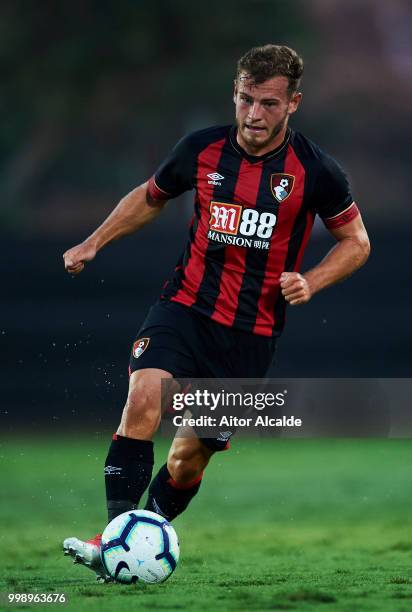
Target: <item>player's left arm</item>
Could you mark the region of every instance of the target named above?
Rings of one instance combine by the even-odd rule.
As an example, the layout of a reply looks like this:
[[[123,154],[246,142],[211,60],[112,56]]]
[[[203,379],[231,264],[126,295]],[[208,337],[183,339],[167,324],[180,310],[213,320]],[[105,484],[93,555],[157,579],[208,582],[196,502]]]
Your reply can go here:
[[[353,220],[346,224],[329,230],[337,242],[321,262],[316,266],[303,274],[295,272],[283,272],[280,278],[281,291],[286,301],[292,305],[299,305],[308,302],[315,293],[347,278],[362,266],[368,258],[370,251],[370,242],[360,214],[358,214]]]

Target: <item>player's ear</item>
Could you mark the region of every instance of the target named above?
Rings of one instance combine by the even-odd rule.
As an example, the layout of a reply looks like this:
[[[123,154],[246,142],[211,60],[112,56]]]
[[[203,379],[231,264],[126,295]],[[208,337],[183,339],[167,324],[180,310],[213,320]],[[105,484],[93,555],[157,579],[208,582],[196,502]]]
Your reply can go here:
[[[291,97],[288,106],[288,114],[293,114],[298,108],[302,98],[302,93],[300,92],[295,92]]]
[[[236,105],[237,91],[238,91],[237,88],[237,79],[235,79],[234,82],[234,88],[233,97],[233,101]]]

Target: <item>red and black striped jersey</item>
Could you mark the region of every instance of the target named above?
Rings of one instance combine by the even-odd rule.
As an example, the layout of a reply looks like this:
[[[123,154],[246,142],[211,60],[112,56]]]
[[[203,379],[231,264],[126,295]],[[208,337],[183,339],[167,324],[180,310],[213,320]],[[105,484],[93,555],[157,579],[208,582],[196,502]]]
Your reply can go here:
[[[286,303],[280,291],[279,277],[283,271],[299,271],[304,250],[309,239],[315,216],[319,214],[329,229],[350,222],[359,212],[353,201],[345,174],[336,161],[301,134],[288,129],[284,142],[277,148],[260,157],[248,155],[237,143],[235,126],[219,126],[191,133],[178,143],[149,182],[149,193],[155,199],[165,200],[176,197],[186,191],[195,189],[194,212],[186,246],[170,281],[166,284],[162,298],[186,305],[220,323],[252,333],[268,336],[278,336],[284,327]]]

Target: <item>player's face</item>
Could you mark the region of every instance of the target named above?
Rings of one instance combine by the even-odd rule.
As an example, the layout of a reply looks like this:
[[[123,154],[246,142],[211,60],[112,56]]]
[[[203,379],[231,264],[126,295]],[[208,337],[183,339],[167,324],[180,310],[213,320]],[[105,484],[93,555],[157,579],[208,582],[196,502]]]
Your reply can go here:
[[[301,99],[301,93],[296,93],[291,95],[288,91],[288,78],[281,76],[274,77],[260,84],[254,84],[246,73],[241,73],[235,84],[234,97],[236,108],[236,120],[238,128],[238,142],[248,152],[253,155],[262,155],[279,145],[283,140],[287,126],[289,116],[296,111]]]

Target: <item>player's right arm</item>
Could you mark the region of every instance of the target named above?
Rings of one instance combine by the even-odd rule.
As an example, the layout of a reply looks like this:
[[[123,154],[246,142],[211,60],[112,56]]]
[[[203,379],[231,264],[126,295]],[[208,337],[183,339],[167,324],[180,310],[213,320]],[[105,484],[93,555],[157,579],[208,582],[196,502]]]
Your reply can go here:
[[[102,224],[83,242],[66,251],[63,256],[66,270],[71,274],[78,274],[84,269],[85,263],[92,261],[99,250],[112,241],[134,232],[154,219],[158,216],[166,203],[165,199],[159,200],[153,199],[148,190],[148,181],[133,190],[120,200],[118,204]]]

